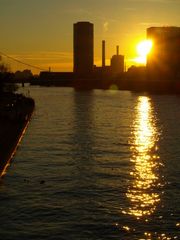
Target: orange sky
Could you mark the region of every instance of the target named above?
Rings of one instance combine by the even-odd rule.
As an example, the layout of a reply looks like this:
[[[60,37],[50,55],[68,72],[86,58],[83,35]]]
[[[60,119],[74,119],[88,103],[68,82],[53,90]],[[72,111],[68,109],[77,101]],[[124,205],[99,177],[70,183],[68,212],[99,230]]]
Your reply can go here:
[[[179,12],[180,6],[180,0],[173,0],[117,0],[76,0],[78,1],[70,0],[66,1],[52,0],[33,0],[29,1],[21,0],[0,0],[0,27],[3,29],[0,40],[0,51],[17,59],[42,68],[47,70],[50,66],[53,71],[72,71],[73,65],[73,54],[72,50],[73,46],[73,23],[80,21],[89,21],[94,23],[94,60],[97,65],[101,66],[101,41],[106,39],[106,63],[108,64],[112,55],[116,53],[116,45],[119,45],[120,54],[125,55],[126,66],[134,65],[133,59],[137,57],[136,46],[138,42],[146,38],[146,28],[152,26],[177,26],[180,22],[180,16]],[[12,70],[28,68],[27,67],[9,60],[3,56],[3,61],[8,62]],[[35,72],[38,70],[31,69]]]

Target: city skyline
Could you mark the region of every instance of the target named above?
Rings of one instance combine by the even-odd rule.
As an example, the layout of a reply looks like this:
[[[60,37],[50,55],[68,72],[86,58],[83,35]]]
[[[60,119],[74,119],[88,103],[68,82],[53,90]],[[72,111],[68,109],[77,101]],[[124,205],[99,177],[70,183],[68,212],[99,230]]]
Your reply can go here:
[[[47,0],[43,1],[42,0],[27,2],[20,0],[0,0],[0,22],[3,33],[0,40],[1,52],[33,65],[46,69],[50,66],[53,71],[72,71],[73,67],[73,23],[80,21],[89,21],[93,23],[95,27],[94,32],[94,62],[97,66],[101,66],[101,42],[104,38],[106,42],[106,62],[109,66],[111,56],[115,54],[116,50],[116,45],[119,45],[119,52],[125,56],[125,62],[128,67],[133,64],[133,59],[137,58],[136,47],[137,43],[146,39],[146,28],[153,26],[178,26],[180,19],[178,12],[180,5],[180,1],[161,0],[145,1],[141,0],[111,1],[104,1],[103,4],[99,1],[88,1],[84,2],[79,0],[75,3],[71,0],[67,2],[54,0],[50,1]],[[10,67],[20,68],[18,65]]]

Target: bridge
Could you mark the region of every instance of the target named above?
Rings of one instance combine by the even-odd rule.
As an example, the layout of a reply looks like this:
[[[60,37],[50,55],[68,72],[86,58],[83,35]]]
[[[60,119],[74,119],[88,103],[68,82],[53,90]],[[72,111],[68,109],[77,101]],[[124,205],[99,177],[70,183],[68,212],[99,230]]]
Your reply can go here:
[[[0,52],[0,64],[5,64],[5,65],[11,73],[12,72],[13,72],[27,70],[27,69],[33,71],[31,72],[38,71],[36,72],[43,71],[47,71],[47,69],[41,68],[43,67],[33,65],[24,61],[21,59],[16,58],[1,51]]]

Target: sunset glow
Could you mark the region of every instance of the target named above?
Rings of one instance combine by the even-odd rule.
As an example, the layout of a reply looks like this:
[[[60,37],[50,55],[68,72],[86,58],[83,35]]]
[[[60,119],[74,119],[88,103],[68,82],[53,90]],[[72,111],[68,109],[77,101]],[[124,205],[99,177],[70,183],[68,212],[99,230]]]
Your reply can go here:
[[[139,43],[138,44],[136,48],[138,55],[138,57],[134,60],[138,63],[142,64],[146,64],[146,60],[147,56],[150,52],[152,48],[153,44],[154,43],[150,40],[144,40]]]

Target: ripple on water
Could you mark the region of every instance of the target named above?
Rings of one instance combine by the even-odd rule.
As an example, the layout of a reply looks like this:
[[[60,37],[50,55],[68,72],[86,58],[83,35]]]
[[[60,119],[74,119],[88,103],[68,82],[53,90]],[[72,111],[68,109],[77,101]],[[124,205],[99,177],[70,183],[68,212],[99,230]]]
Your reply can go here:
[[[50,240],[55,239],[93,239],[122,239],[131,240],[178,239],[180,226],[179,211],[180,200],[179,183],[179,173],[180,165],[178,160],[179,152],[175,150],[179,146],[180,132],[174,124],[174,113],[177,117],[176,124],[178,126],[180,109],[179,98],[172,96],[145,96],[128,92],[97,91],[87,92],[76,92],[71,89],[30,87],[30,92],[36,103],[36,111],[15,157],[5,177],[0,184],[1,237],[3,240],[10,239],[46,239]]]

